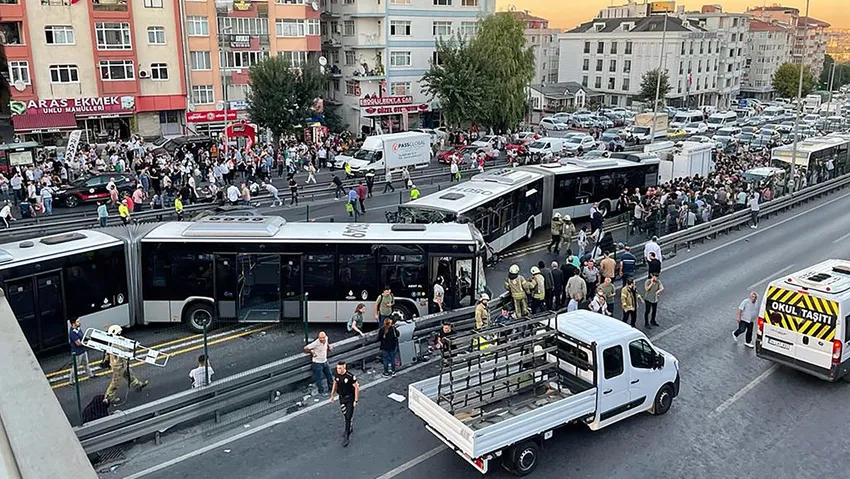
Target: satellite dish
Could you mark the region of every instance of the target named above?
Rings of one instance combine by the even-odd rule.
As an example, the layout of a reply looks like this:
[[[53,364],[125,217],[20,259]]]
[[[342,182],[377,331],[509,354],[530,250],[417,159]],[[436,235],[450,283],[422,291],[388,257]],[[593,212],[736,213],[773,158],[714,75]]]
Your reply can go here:
[[[15,81],[13,85],[15,89],[19,92],[23,92],[25,90],[26,86],[26,84],[21,80],[19,79]]]
[[[315,11],[319,11],[319,6],[317,2],[313,1],[311,4],[312,9]]]
[[[327,58],[323,56],[318,57],[318,61],[319,65],[324,66],[326,66],[328,63]]]

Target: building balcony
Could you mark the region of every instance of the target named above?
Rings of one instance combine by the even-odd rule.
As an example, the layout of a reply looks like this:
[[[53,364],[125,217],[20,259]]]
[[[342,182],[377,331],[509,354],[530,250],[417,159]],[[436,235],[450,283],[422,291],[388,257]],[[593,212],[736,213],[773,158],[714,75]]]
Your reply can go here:
[[[334,48],[340,48],[343,44],[341,35],[322,35],[322,46],[328,46]]]
[[[124,12],[128,11],[127,0],[93,0],[92,7],[94,11],[99,12]]]
[[[346,48],[353,49],[382,49],[386,48],[386,39],[379,33],[372,33],[368,34],[360,33],[359,35],[344,37],[343,44]]]

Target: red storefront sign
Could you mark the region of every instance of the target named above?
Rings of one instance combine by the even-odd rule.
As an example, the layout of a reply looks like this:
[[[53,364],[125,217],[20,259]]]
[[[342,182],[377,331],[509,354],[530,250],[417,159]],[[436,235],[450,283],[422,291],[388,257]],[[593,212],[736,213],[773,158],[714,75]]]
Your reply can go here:
[[[389,97],[367,97],[359,99],[359,106],[364,107],[392,106],[413,104],[413,96],[391,96]]]
[[[100,117],[135,113],[135,96],[106,96],[103,97],[63,98],[55,99],[42,99],[25,101],[27,114],[39,115],[71,113],[77,116],[96,116]]]
[[[195,111],[197,112],[186,112],[186,121],[190,123],[225,122],[225,111],[217,111],[201,112]],[[228,110],[226,120],[229,121],[235,121],[237,118],[237,111]]]
[[[369,107],[364,109],[364,116],[385,115],[408,113],[424,112],[429,110],[430,108],[429,104],[422,103],[424,104],[412,105],[391,106],[379,107]]]

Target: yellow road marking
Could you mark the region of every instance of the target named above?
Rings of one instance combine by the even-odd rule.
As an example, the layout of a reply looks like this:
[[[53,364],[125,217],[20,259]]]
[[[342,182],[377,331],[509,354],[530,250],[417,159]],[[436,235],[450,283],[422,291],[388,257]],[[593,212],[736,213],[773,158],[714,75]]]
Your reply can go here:
[[[274,327],[277,324],[272,324],[255,329],[247,330],[232,336],[228,336],[207,342],[208,346],[217,344],[258,332]],[[169,356],[175,356],[202,349],[204,345],[202,343],[197,345],[168,353]],[[69,381],[55,384],[51,386],[53,390],[73,384]],[[111,374],[111,370],[108,369],[101,373],[96,373],[95,377],[105,376]],[[139,361],[131,363],[130,368],[147,363]],[[80,382],[90,379],[84,374],[81,376],[77,376]]]

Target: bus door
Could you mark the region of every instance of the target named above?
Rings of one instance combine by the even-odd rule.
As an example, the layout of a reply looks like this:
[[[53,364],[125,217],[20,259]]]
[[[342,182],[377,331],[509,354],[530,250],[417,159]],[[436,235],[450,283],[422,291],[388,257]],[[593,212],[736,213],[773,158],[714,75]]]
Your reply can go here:
[[[578,178],[578,182],[575,201],[576,205],[573,210],[576,217],[582,217],[589,216],[591,207],[593,203],[595,184],[595,176],[591,175]]]
[[[297,254],[284,254],[280,256],[280,294],[282,302],[282,319],[289,320],[301,320],[301,301],[303,292],[302,259],[301,255]]]
[[[475,300],[474,258],[470,256],[451,256],[443,254],[435,254],[430,257],[431,284],[435,284],[439,277],[443,277],[443,287],[445,291],[444,304],[444,309],[453,309],[473,305]],[[435,312],[433,301],[433,287],[429,297],[429,307]]]
[[[218,317],[224,319],[233,319],[237,318],[236,306],[237,292],[237,283],[236,254],[216,254],[214,259],[215,261],[215,282],[214,297],[217,308]]]
[[[278,322],[281,318],[281,279],[282,275],[281,262],[281,256],[273,253],[237,254],[237,317],[239,321],[250,322]]]
[[[65,316],[65,306],[61,274],[58,270],[5,282],[9,303],[17,318],[19,324],[33,350],[38,351],[59,346],[67,343],[69,326]]]

